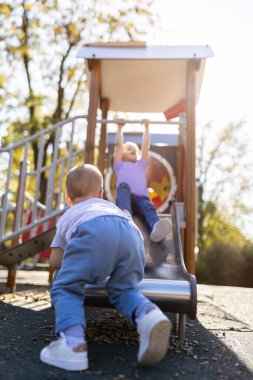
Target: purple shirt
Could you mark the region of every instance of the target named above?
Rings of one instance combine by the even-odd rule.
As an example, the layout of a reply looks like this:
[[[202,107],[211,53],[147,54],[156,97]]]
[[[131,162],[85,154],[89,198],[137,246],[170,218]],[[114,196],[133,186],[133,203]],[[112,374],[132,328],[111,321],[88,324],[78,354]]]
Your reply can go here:
[[[123,161],[114,164],[114,170],[117,178],[116,185],[116,189],[123,182],[127,183],[130,187],[132,193],[139,196],[144,196],[149,197],[147,186],[146,171],[148,164],[142,157],[141,159],[135,162]]]

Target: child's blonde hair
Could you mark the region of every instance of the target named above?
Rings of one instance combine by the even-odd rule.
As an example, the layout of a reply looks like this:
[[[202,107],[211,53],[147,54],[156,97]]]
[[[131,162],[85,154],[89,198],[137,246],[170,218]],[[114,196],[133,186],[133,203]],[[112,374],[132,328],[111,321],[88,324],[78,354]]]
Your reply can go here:
[[[66,179],[66,187],[67,193],[72,202],[75,198],[79,198],[90,196],[98,197],[98,196],[101,191],[103,187],[103,178],[101,173],[98,168],[92,165],[88,164],[83,164],[85,165],[77,166],[73,167],[67,174]]]
[[[140,150],[137,144],[133,142],[125,142],[123,145],[123,147],[130,146],[134,147],[136,151],[138,157],[140,154]]]

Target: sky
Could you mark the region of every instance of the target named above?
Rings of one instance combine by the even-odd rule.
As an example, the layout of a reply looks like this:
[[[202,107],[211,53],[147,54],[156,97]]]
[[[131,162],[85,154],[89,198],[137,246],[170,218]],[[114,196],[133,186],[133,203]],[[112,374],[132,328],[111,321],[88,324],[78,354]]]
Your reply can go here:
[[[207,59],[204,78],[199,100],[196,111],[198,119],[202,122],[213,120],[219,121],[219,125],[224,125],[232,121],[245,120],[251,129],[253,118],[252,96],[253,82],[253,0],[154,0],[155,6],[160,15],[160,23],[165,32],[151,31],[149,36],[150,42],[172,45],[209,45],[215,56]],[[252,130],[252,143],[253,141],[253,128]]]
[[[243,120],[246,124],[250,136],[251,150],[253,161],[253,113],[252,100],[253,78],[253,25],[252,21],[253,11],[253,0],[154,0],[155,8],[160,16],[160,28],[151,31],[149,35],[150,42],[155,44],[164,43],[168,45],[209,45],[215,55],[206,60],[205,72],[199,99],[196,109],[197,126],[213,120],[214,126],[220,129],[231,122],[239,122]]]

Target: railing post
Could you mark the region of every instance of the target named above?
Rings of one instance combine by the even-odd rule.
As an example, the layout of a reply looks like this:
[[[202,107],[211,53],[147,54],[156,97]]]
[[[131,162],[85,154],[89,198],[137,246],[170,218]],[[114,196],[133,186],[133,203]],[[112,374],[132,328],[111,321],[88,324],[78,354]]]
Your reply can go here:
[[[28,163],[25,158],[25,160],[20,163],[20,167],[18,184],[16,205],[16,209],[14,215],[13,231],[19,230],[22,225],[22,219],[24,204],[24,198],[25,188],[27,173]],[[19,237],[17,237],[12,240],[12,246],[15,246],[19,241]]]
[[[53,151],[52,164],[51,162],[49,173],[47,185],[46,202],[46,215],[50,214],[52,210],[53,199],[54,193],[55,180],[57,167],[58,152],[59,148],[60,133],[60,129],[59,127],[56,129],[54,141]]]
[[[98,168],[99,168],[102,174],[104,175],[105,165],[106,142],[107,127],[107,123],[103,122],[102,121],[101,125],[100,135],[99,146]],[[106,119],[107,117],[108,112],[109,108],[109,99],[105,98],[101,100],[102,119]]]
[[[0,221],[0,237],[1,239],[4,235],[5,233],[7,214],[8,216],[8,196],[10,183],[11,175],[11,171],[13,163],[13,150],[11,150],[11,152],[9,154],[9,160],[7,174],[6,182],[5,187],[5,195],[2,200],[2,211]]]
[[[26,159],[27,157],[27,146],[25,146],[25,159],[20,163],[20,167],[18,185],[17,194],[16,209],[14,214],[13,231],[20,229],[22,223],[22,219],[24,202],[24,197],[26,180],[28,163]],[[15,292],[16,286],[16,278],[17,264],[12,264],[7,267],[8,271],[6,286],[10,288],[11,292]],[[12,239],[12,246],[16,246],[20,241],[20,236],[18,235]]]
[[[90,90],[90,98],[88,114],[88,119],[87,132],[85,150],[85,163],[94,164],[94,159],[95,137],[96,124],[97,110],[98,106],[100,97],[100,72],[101,60],[94,60],[88,62],[91,73]]]
[[[12,264],[7,267],[8,272],[7,276],[6,287],[8,287],[9,288],[11,292],[15,292],[16,288],[16,278],[17,266],[16,264]]]
[[[196,194],[195,171],[195,117],[196,91],[196,62],[190,59],[187,66],[187,112],[186,119],[187,117],[186,155],[187,159],[186,164],[186,200],[186,220],[185,243],[185,262],[187,269],[190,273],[195,274],[195,253],[194,251],[196,235]]]

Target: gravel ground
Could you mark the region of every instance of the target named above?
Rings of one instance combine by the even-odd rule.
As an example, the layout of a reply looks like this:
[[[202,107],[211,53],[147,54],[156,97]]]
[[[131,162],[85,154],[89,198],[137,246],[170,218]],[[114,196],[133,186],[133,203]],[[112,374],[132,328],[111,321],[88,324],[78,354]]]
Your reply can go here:
[[[179,344],[172,333],[167,355],[159,364],[151,368],[142,368],[137,364],[138,337],[134,328],[118,315],[115,310],[87,308],[86,312],[88,324],[87,335],[90,367],[88,371],[74,372],[67,372],[41,363],[39,359],[39,351],[54,338],[54,313],[51,307],[47,285],[25,285],[25,275],[20,274],[21,278],[15,295],[4,294],[4,285],[0,283],[0,337],[0,361],[1,375],[4,380],[51,379],[105,379],[109,380],[160,379],[207,380],[215,379],[234,380],[238,379],[253,380],[253,367],[251,367],[250,353],[240,349],[240,341],[242,347],[253,341],[253,335],[251,322],[242,320],[238,306],[234,305],[239,315],[234,316],[232,308],[226,314],[226,304],[218,304],[217,291],[222,291],[222,287],[199,287],[198,319],[188,321],[186,339],[184,343]],[[249,296],[250,294],[246,288],[245,294]],[[244,294],[243,288],[238,296]],[[231,289],[225,289],[226,295]]]

